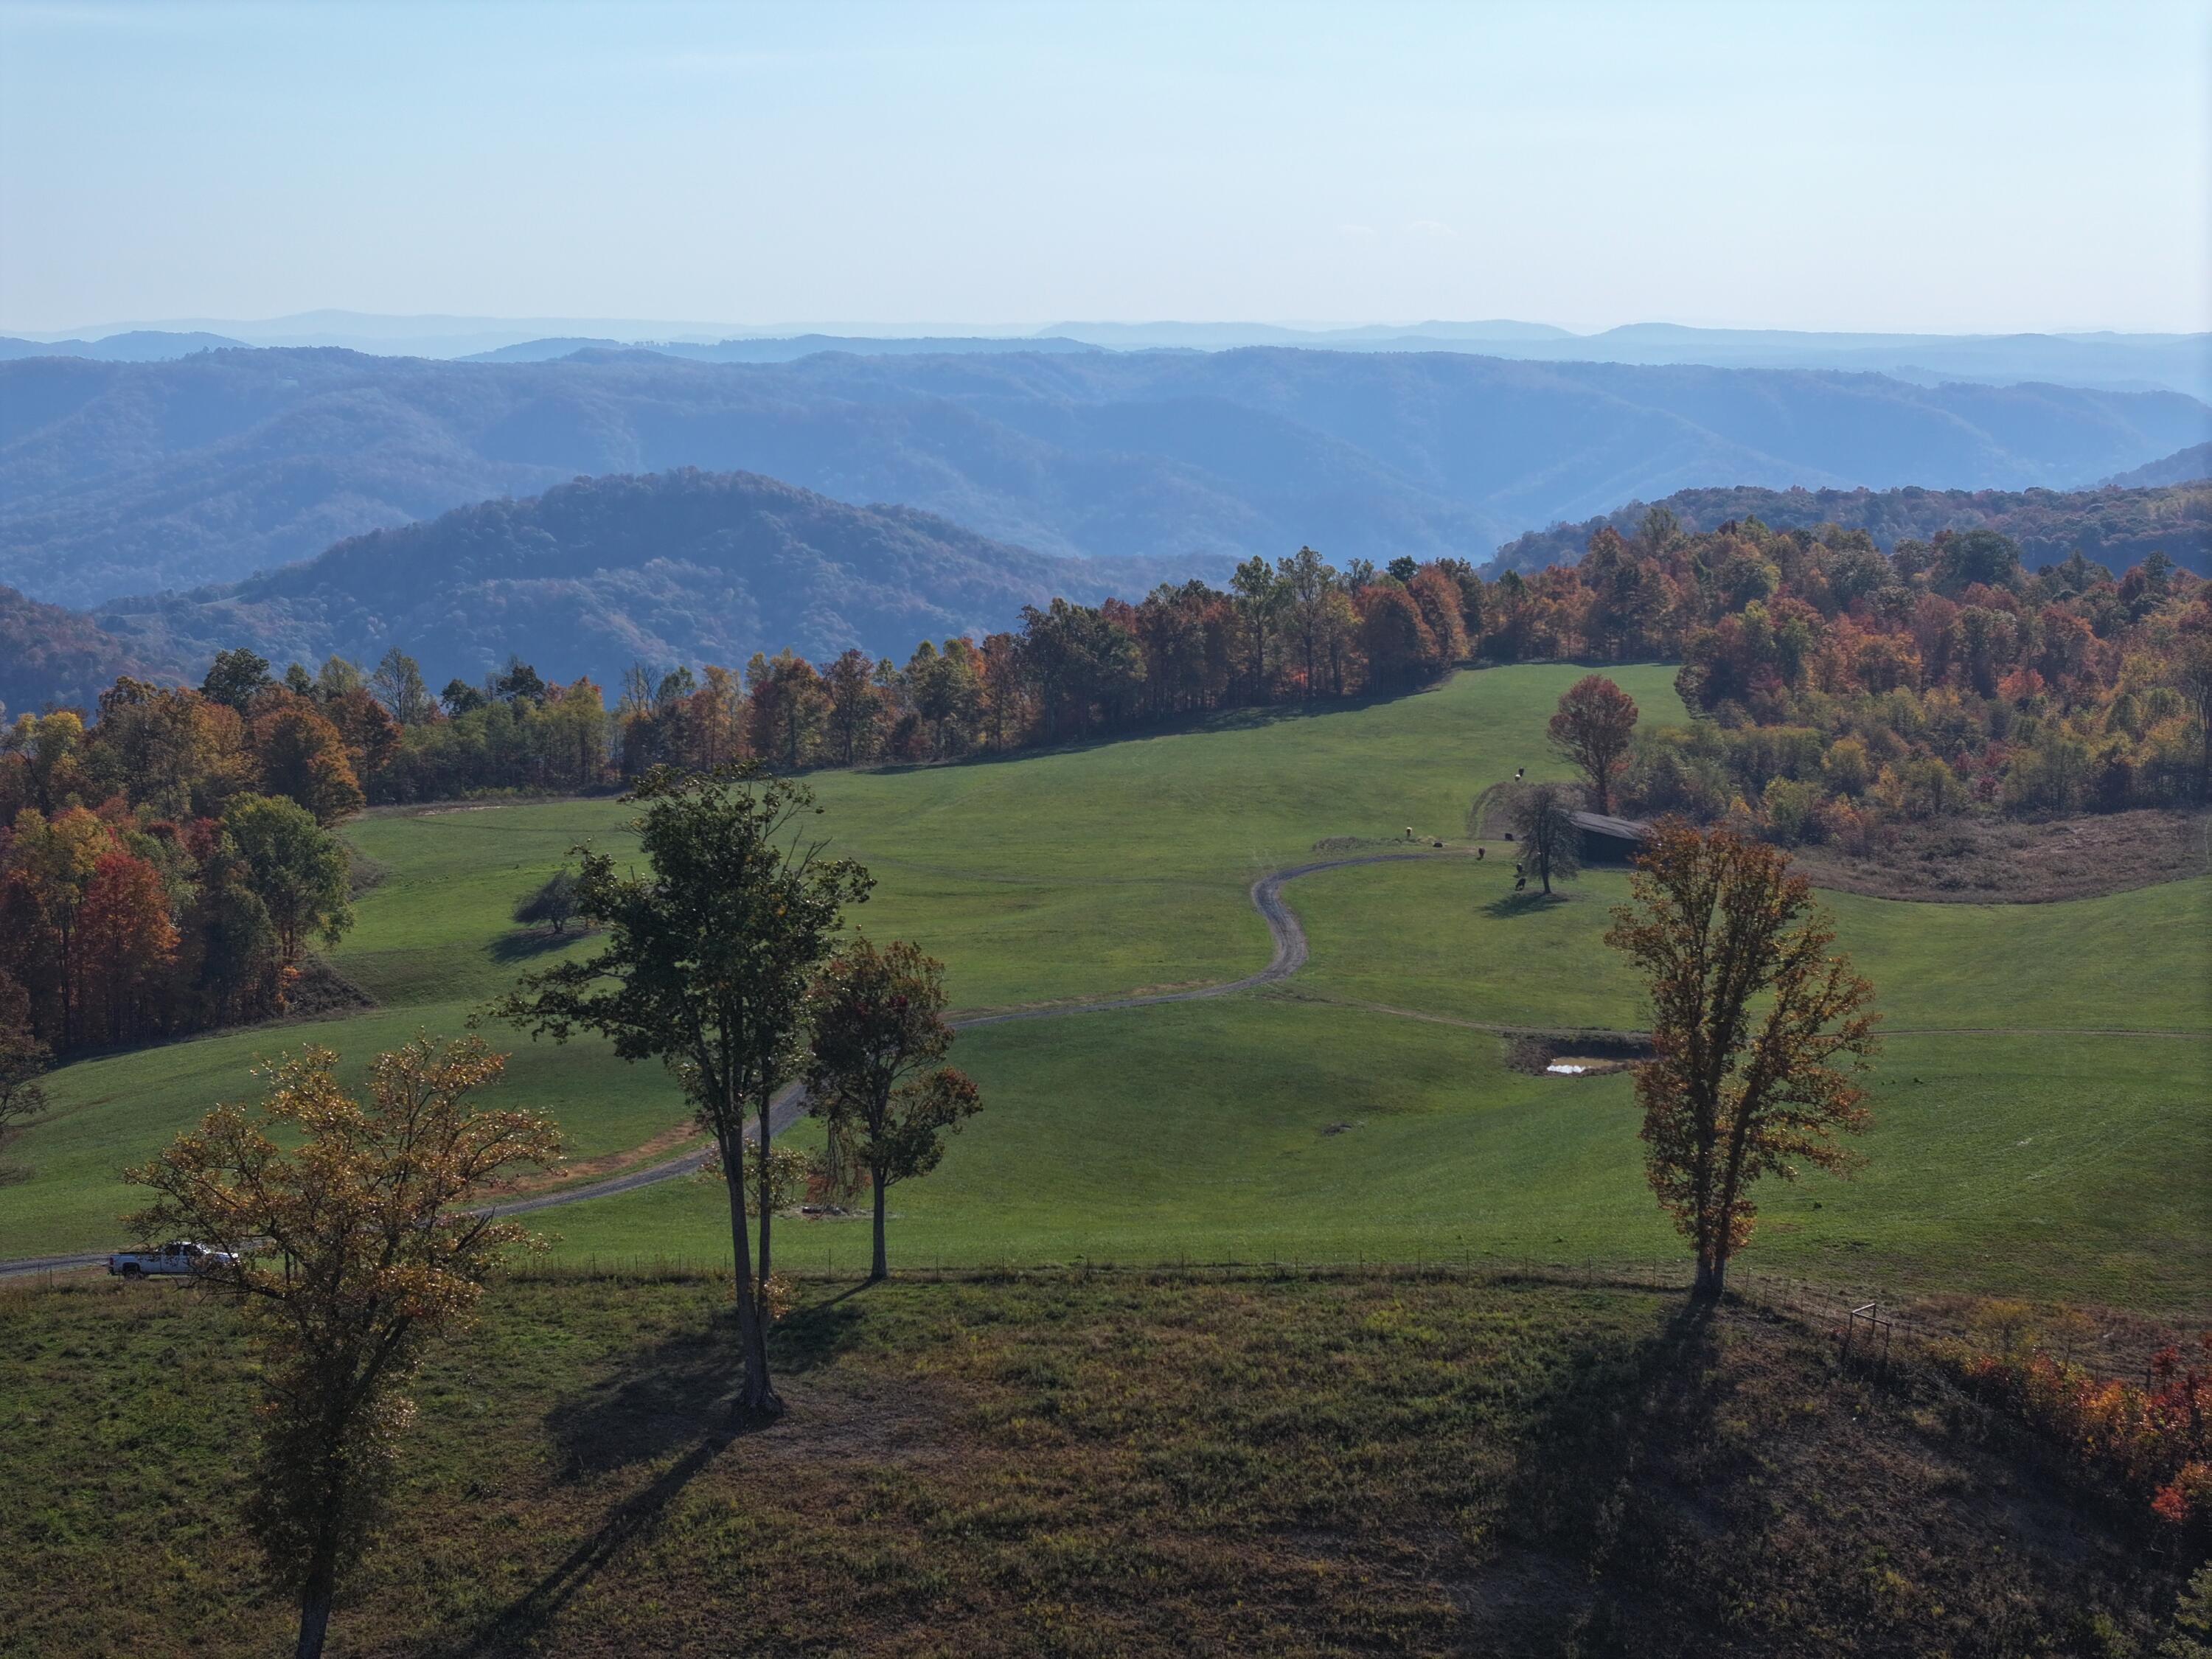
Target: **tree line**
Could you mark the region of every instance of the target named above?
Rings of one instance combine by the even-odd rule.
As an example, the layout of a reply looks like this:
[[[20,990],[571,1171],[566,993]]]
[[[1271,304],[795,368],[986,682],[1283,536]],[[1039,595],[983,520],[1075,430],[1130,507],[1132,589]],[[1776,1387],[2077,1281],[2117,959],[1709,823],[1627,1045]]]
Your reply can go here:
[[[378,719],[367,698],[322,700],[287,690],[166,690],[126,677],[103,694],[94,725],[71,709],[21,718],[0,743],[0,1053],[65,1054],[238,1023],[280,1012],[301,979],[311,941],[334,942],[351,921],[349,858],[327,826],[362,803],[351,758],[362,725]]]
[[[325,828],[368,803],[611,787],[663,766],[702,771],[746,758],[781,769],[937,761],[1109,734],[1220,709],[1386,694],[1417,688],[1462,661],[1674,659],[1691,724],[1641,729],[1595,782],[1595,805],[1650,816],[1672,812],[1777,842],[1875,849],[1912,823],[1967,811],[2040,815],[2186,804],[2212,797],[2212,586],[2154,554],[2119,576],[2078,554],[2030,575],[2012,541],[1986,530],[1901,542],[1885,556],[1865,532],[1825,526],[1778,532],[1747,518],[1694,535],[1653,508],[1629,536],[1601,525],[1577,564],[1486,580],[1463,561],[1333,567],[1314,550],[1238,566],[1226,590],[1193,581],[1127,602],[1027,607],[1018,631],[921,643],[902,665],[853,650],[819,665],[787,649],[744,666],[629,670],[613,708],[592,681],[550,682],[525,662],[433,694],[416,662],[396,647],[369,671],[340,658],[283,672],[243,648],[220,653],[197,689],[118,678],[89,720],[75,709],[21,716],[0,738],[0,896],[12,925],[0,969],[31,994],[37,1037],[64,1049],[204,1027],[278,1007],[304,939],[343,926],[342,856],[288,815],[282,837],[242,798],[285,802]]]
[[[1618,797],[1630,811],[1723,823],[1785,846],[1830,841],[1863,852],[1911,822],[1972,811],[2036,816],[2188,805],[2212,795],[2212,585],[2154,553],[2120,576],[2076,553],[2031,575],[2008,538],[1987,530],[1902,542],[1884,556],[1864,532],[1828,526],[1778,532],[1749,519],[1692,535],[1655,508],[1631,538],[1601,526],[1577,566],[1547,570],[1497,607],[1499,631],[1484,641],[1494,653],[1679,659],[1676,685],[1693,721],[1640,732],[1620,763]]]

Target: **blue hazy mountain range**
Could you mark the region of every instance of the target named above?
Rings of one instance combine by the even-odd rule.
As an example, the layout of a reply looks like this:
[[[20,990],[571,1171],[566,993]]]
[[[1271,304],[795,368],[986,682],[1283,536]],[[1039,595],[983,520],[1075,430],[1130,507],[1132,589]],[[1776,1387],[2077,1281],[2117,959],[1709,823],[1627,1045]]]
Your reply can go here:
[[[703,363],[635,352],[592,353],[546,362],[465,363],[313,349],[217,350],[144,364],[49,356],[0,364],[0,581],[69,606],[237,579],[319,552],[342,538],[499,496],[529,496],[577,477],[702,469],[762,473],[847,502],[896,502],[1043,555],[1179,559],[1279,556],[1309,542],[1333,558],[1457,556],[1480,562],[1514,535],[1696,486],[2005,489],[2081,488],[2212,438],[2212,409],[2181,394],[1959,384],[1925,386],[1868,373],[1515,362],[1469,355],[1244,348],[1221,351],[818,354],[783,363]]]
[[[1243,322],[1061,322],[1037,328],[998,325],[889,325],[842,322],[776,327],[632,319],[395,316],[325,310],[261,321],[190,319],[76,328],[73,338],[0,338],[0,359],[46,353],[97,357],[179,356],[223,339],[262,347],[334,346],[384,355],[539,360],[586,349],[637,348],[715,361],[781,361],[817,348],[880,353],[919,349],[1024,350],[1085,344],[1108,349],[1222,349],[1257,344],[1345,350],[1468,352],[1534,361],[1817,368],[1878,372],[1927,384],[1957,379],[2003,384],[2038,381],[2116,389],[2166,387],[2212,401],[2212,333],[2045,332],[1993,335],[1726,329],[1640,322],[1588,334],[1517,319],[1298,325]],[[174,345],[152,344],[162,334],[182,337]]]

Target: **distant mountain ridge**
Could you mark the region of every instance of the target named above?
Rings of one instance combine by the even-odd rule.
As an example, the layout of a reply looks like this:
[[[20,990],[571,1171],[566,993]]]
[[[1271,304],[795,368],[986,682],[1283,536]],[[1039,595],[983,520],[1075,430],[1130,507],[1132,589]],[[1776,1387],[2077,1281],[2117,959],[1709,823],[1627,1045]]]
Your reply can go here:
[[[2196,445],[2103,481],[2107,485],[2122,488],[2153,487],[2212,479],[2212,441]]]
[[[565,337],[525,342],[462,357],[465,362],[551,362],[586,352],[648,354],[702,362],[782,363],[824,352],[838,351],[863,356],[956,355],[1007,352],[1095,352],[1106,348],[1064,337],[1047,337],[1012,341],[994,337],[885,337],[810,334],[778,338],[757,339],[734,338],[710,343],[684,342],[623,342],[613,339]]]
[[[1470,352],[1530,361],[1804,368],[1883,373],[1924,385],[1960,380],[2008,386],[2036,381],[2106,389],[2172,389],[2212,402],[2212,333],[2079,331],[1949,334],[1702,327],[1645,321],[1581,334],[1553,325],[1503,319],[1345,325],[1292,325],[1231,321],[1063,322],[1036,328],[987,325],[908,326],[823,321],[784,327],[612,319],[512,319],[383,315],[326,310],[259,321],[205,319],[121,324],[81,331],[88,339],[33,345],[36,353],[100,356],[103,333],[195,334],[229,337],[255,347],[337,347],[386,355],[538,361],[585,347],[653,349],[680,356],[702,349],[710,361],[781,361],[804,353],[800,342],[842,340],[834,349],[913,351],[922,339],[961,340],[960,349],[1024,351],[1057,337],[1114,350],[1221,349],[1257,345],[1333,350]],[[737,346],[764,348],[758,356],[712,355]]]
[[[133,331],[93,340],[70,339],[46,343],[0,335],[0,362],[40,357],[77,357],[105,362],[135,362],[168,361],[210,349],[243,349],[243,342],[208,332],[178,333],[156,331]]]
[[[574,477],[700,468],[758,471],[842,500],[899,501],[1038,553],[1182,561],[1280,556],[1310,542],[1334,559],[1460,556],[1480,562],[1518,532],[1723,478],[1765,487],[2076,488],[2212,435],[2212,409],[2175,393],[2107,393],[2055,387],[1918,386],[1872,374],[1522,362],[1450,353],[1359,353],[1257,348],[1214,353],[823,354],[786,363],[716,365],[625,352],[537,363],[453,363],[319,349],[206,352],[168,363],[118,364],[52,357],[0,365],[0,580],[49,601],[89,607],[120,595],[228,581],[314,554],[344,537],[414,521],[492,496],[531,496]]]
[[[1868,531],[1884,552],[1905,538],[1930,540],[1941,531],[1994,530],[2016,541],[2030,569],[2063,560],[2075,550],[2119,574],[2155,550],[2198,574],[2212,574],[2212,482],[2159,488],[2108,488],[2081,492],[1942,491],[1909,488],[1884,491],[1821,489],[1694,489],[1676,492],[1655,503],[1672,513],[1686,531],[1709,531],[1729,520],[1754,517],[1776,530],[1808,528],[1826,523]],[[1525,534],[1499,549],[1492,569],[1528,571],[1578,560],[1598,530],[1608,526],[1625,536],[1633,535],[1649,507],[1636,500],[1607,514]]]
[[[920,639],[1012,628],[1024,605],[1142,593],[1170,571],[1156,561],[1056,559],[991,541],[941,519],[900,507],[854,507],[755,474],[684,471],[580,480],[529,500],[483,501],[424,522],[346,540],[316,558],[221,588],[110,603],[97,616],[119,648],[198,674],[217,649],[245,643],[274,661],[317,662],[334,653],[371,665],[394,644],[418,658],[434,681],[480,678],[515,652],[562,679],[584,673],[610,686],[633,661],[662,671],[681,661],[741,666],[753,652],[792,647],[818,660],[854,647],[903,659]],[[1201,573],[1222,580],[1226,566],[1207,560]]]

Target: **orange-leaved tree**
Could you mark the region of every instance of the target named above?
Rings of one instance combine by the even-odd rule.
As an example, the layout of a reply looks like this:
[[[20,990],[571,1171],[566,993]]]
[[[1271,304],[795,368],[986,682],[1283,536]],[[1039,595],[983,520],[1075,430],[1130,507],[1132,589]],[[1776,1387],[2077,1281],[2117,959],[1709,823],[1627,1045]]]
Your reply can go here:
[[[1723,829],[1707,832],[1672,817],[1659,823],[1631,879],[1632,902],[1616,908],[1606,942],[1627,954],[1644,975],[1652,1009],[1655,1057],[1635,1068],[1649,1179],[1661,1203],[1696,1249],[1698,1296],[1718,1297],[1729,1260],[1749,1238],[1756,1214],[1748,1189],[1767,1173],[1794,1180],[1800,1163],[1847,1175],[1852,1157],[1834,1138],[1865,1127],[1864,1095],[1855,1081],[1876,1048],[1872,987],[1833,946],[1833,924],[1779,850]]]
[[[1609,678],[1594,674],[1584,677],[1563,695],[1547,727],[1553,753],[1580,769],[1589,782],[1595,811],[1610,813],[1613,782],[1626,759],[1639,711],[1632,699]]]
[[[811,1110],[828,1124],[830,1168],[867,1176],[873,1194],[872,1280],[887,1277],[885,1197],[889,1185],[928,1173],[943,1157],[943,1134],[980,1109],[976,1087],[963,1073],[941,1064],[955,1035],[944,1020],[943,965],[911,943],[897,940],[881,949],[858,937],[828,963],[810,994],[811,1057],[806,1079]]]
[[[554,1124],[528,1110],[471,1110],[468,1097],[498,1079],[506,1060],[472,1036],[448,1043],[423,1035],[374,1061],[366,1102],[340,1086],[334,1052],[310,1046],[273,1064],[258,1113],[222,1104],[153,1162],[126,1172],[125,1180],[154,1189],[155,1202],[129,1221],[140,1238],[187,1236],[236,1258],[207,1268],[204,1282],[239,1298],[259,1360],[261,1433],[247,1520],[277,1577],[300,1596],[299,1656],[319,1656],[337,1583],[374,1537],[412,1405],[399,1391],[434,1337],[464,1325],[506,1249],[528,1238],[522,1227],[466,1205],[497,1172],[517,1164],[550,1164],[561,1150]]]

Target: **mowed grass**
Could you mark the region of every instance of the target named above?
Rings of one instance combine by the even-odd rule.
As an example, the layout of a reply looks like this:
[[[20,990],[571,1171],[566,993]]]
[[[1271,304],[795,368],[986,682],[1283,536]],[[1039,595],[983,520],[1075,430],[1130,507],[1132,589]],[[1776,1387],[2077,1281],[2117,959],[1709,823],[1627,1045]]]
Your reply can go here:
[[[1996,1656],[2155,1652],[2189,1562],[2148,1552],[2146,1510],[2081,1485],[1983,1407],[1925,1372],[1844,1370],[1820,1335],[1733,1305],[1699,1322],[1671,1294],[1386,1276],[1220,1279],[1046,1274],[985,1283],[809,1284],[771,1341],[788,1413],[767,1431],[728,1431],[734,1348],[725,1284],[694,1279],[524,1282],[495,1287],[478,1329],[438,1350],[420,1377],[389,1529],[338,1598],[332,1650],[361,1656],[850,1654],[898,1656],[1356,1655]],[[12,1449],[0,1542],[0,1654],[268,1654],[286,1650],[294,1614],[242,1530],[252,1382],[232,1310],[180,1286],[96,1283],[0,1296],[0,1421]]]
[[[1357,708],[1233,716],[1185,731],[1002,761],[816,777],[822,832],[875,872],[879,885],[852,920],[876,938],[916,938],[946,962],[955,1005],[970,1009],[1085,998],[1231,979],[1264,966],[1272,947],[1245,894],[1257,875],[1307,856],[1314,841],[1333,835],[1456,834],[1475,791],[1524,764],[1536,775],[1560,771],[1544,754],[1543,722],[1579,671],[1565,665],[1462,675],[1432,691]],[[307,1042],[327,1043],[356,1063],[422,1029],[450,1035],[525,969],[554,959],[508,921],[515,900],[562,863],[574,842],[623,845],[630,808],[604,799],[372,814],[348,826],[347,837],[386,874],[356,900],[357,924],[334,957],[382,1006],[357,1018],[226,1034],[62,1067],[49,1082],[57,1110],[9,1147],[32,1181],[0,1190],[0,1258],[111,1247],[134,1196],[116,1172],[153,1154],[218,1099],[250,1097],[256,1058]],[[556,1048],[495,1027],[486,1033],[512,1048],[510,1095],[556,1114],[578,1159],[598,1159],[647,1142],[684,1120],[681,1097],[659,1066],[623,1065],[590,1038]],[[1613,671],[1655,719],[1681,719],[1668,667],[1642,665]]]
[[[1595,870],[1547,904],[1510,893],[1510,848],[1493,842],[1484,862],[1450,854],[1314,874],[1288,887],[1314,951],[1297,977],[1265,994],[971,1030],[955,1050],[987,1101],[936,1173],[894,1194],[894,1259],[916,1262],[1435,1260],[1455,1255],[1649,1261],[1680,1252],[1644,1188],[1628,1080],[1534,1079],[1507,1068],[1495,1027],[1637,1026],[1644,1018],[1634,980],[1600,939],[1626,877]],[[1852,1286],[2011,1291],[2184,1313],[2211,1308],[2212,978],[2205,960],[2212,878],[2061,905],[1966,907],[1824,896],[1897,1034],[1873,1076],[1875,1123],[1860,1180],[1769,1186],[1756,1261]],[[1246,890],[1259,872],[1310,860],[1326,836],[1454,835],[1474,793],[1522,765],[1544,775],[1543,720],[1577,669],[1549,666],[1463,674],[1445,688],[1385,705],[1261,720],[1006,762],[818,778],[823,832],[877,873],[878,890],[854,919],[873,935],[915,937],[946,960],[954,1004],[969,1011],[1219,981],[1261,967],[1270,947]],[[618,844],[626,809],[608,800],[371,816],[349,832],[386,870],[337,958],[385,1006],[355,1020],[221,1037],[69,1067],[56,1080],[62,1110],[19,1143],[35,1179],[0,1193],[0,1256],[113,1243],[120,1163],[148,1155],[218,1096],[246,1094],[250,1055],[312,1036],[359,1059],[422,1026],[448,1032],[538,957],[506,921],[514,899],[583,838]],[[509,1096],[554,1110],[586,1158],[638,1146],[682,1121],[682,1105],[658,1066],[621,1066],[593,1042],[558,1048],[492,1029],[514,1052]],[[713,1188],[681,1182],[544,1214],[563,1258],[726,1260],[726,1213]],[[850,1267],[866,1247],[852,1224],[792,1220],[780,1232],[787,1261]],[[1680,718],[1663,667],[1618,671],[1650,717]],[[2087,1036],[2103,1030],[2195,1032],[2195,1037]]]
[[[957,1054],[987,1100],[928,1179],[893,1188],[893,1264],[1453,1261],[1676,1262],[1684,1250],[1647,1191],[1629,1078],[1541,1079],[1509,1069],[1498,1036],[1280,998],[1192,1004],[984,1029],[962,1037]],[[1865,1164],[1856,1179],[1766,1183],[1749,1264],[1872,1295],[1954,1291],[2048,1297],[2191,1316],[2212,1307],[2212,1234],[2204,1176],[2212,1162],[2204,1045],[2153,1040],[1900,1036],[1870,1080],[1874,1129],[1855,1144]],[[566,1261],[728,1261],[727,1209],[719,1188],[702,1179],[580,1203],[537,1218]],[[865,1221],[790,1217],[779,1224],[779,1261],[807,1270],[849,1270],[866,1259]]]
[[[1815,895],[1833,916],[1838,945],[1875,985],[1887,1028],[2176,1030],[2212,1035],[2212,875],[2103,896],[2051,904],[1982,905],[1902,902],[1826,891]],[[1301,994],[1462,1018],[1548,1026],[1633,1026],[1644,1018],[1633,971],[1601,942],[1613,908],[1629,896],[1626,872],[1595,866],[1553,896],[1514,892],[1510,848],[1480,863],[1458,859],[1352,867],[1304,877],[1286,890],[1305,927],[1313,962],[1294,981]]]

